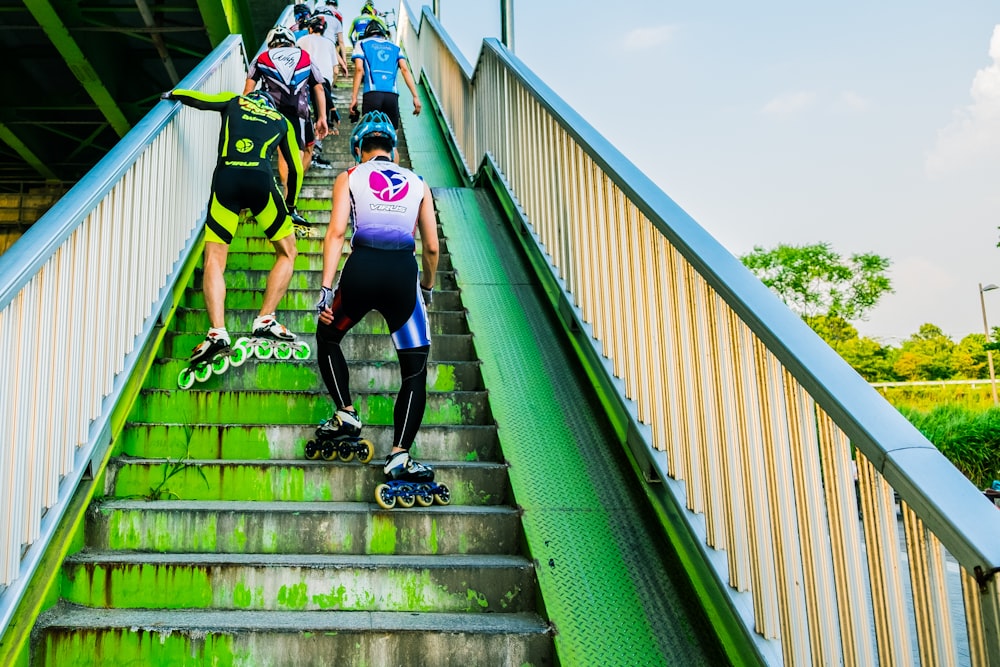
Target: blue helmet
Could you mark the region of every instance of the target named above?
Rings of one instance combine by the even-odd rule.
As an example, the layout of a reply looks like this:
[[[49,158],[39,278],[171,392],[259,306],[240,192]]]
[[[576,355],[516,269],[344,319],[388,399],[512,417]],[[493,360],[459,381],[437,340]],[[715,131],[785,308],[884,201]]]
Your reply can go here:
[[[277,108],[274,98],[269,92],[262,90],[255,90],[246,94],[244,97],[252,101],[258,105],[266,107],[271,109],[276,110]]]
[[[310,13],[310,9],[308,5],[304,4],[296,4],[293,8],[293,16],[296,21],[301,21],[309,17]]]
[[[351,135],[350,144],[351,152],[359,163],[361,156],[361,144],[367,136],[382,136],[389,139],[394,150],[397,143],[396,131],[389,117],[381,111],[370,111],[363,116]]]

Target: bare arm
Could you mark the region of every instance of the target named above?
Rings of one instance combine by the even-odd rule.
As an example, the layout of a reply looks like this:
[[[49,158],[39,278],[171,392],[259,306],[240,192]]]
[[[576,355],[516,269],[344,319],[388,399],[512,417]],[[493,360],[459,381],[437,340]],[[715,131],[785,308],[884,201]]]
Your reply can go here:
[[[330,220],[323,245],[323,253],[322,286],[332,288],[342,254],[350,213],[350,196],[348,175],[346,171],[340,174],[335,181],[332,194],[332,207]],[[327,310],[320,314],[321,321],[328,323],[333,320],[331,314],[328,322],[322,318],[331,311]]]
[[[413,114],[418,116],[422,109],[422,104],[419,97],[412,74],[406,61],[401,59],[399,62],[399,68],[402,74],[404,81],[411,93],[413,98],[414,109]]]
[[[418,215],[418,228],[421,241],[421,257],[422,271],[420,283],[422,288],[430,289],[434,286],[439,257],[439,241],[437,233],[437,223],[432,194],[428,185],[424,182],[424,196],[421,203]]]

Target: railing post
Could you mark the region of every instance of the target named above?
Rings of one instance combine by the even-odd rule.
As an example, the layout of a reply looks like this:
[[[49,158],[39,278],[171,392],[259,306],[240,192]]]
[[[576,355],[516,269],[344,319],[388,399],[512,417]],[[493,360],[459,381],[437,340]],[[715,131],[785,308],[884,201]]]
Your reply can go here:
[[[440,0],[432,0],[432,11],[435,17],[440,21]]]

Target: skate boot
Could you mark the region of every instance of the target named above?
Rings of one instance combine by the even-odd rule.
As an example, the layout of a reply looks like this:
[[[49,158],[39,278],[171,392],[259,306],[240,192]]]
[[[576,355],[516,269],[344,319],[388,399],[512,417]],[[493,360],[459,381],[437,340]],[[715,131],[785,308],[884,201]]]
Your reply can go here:
[[[313,228],[310,222],[300,214],[298,212],[294,207],[289,214],[292,219],[295,234],[297,238],[305,238],[313,236]]]
[[[434,470],[429,466],[413,460],[407,451],[388,454],[383,469],[387,482],[377,486],[375,492],[376,503],[385,509],[391,509],[397,504],[405,508],[411,507],[416,503],[423,507],[428,507],[435,503],[446,505],[450,503],[450,492],[447,486],[434,482]]]
[[[348,463],[357,455],[358,462],[364,464],[370,462],[374,455],[374,445],[369,440],[360,438],[362,424],[357,413],[352,410],[338,409],[334,415],[320,424],[316,431],[317,439],[308,441],[305,448],[305,457],[313,461],[321,457],[328,462],[337,458]]]
[[[303,360],[309,357],[311,350],[307,343],[297,340],[297,336],[284,326],[277,322],[273,313],[269,315],[257,316],[252,325],[252,332],[249,338],[240,338],[234,346],[244,348],[248,355],[252,354],[260,359],[268,359],[273,356],[278,359],[283,360],[294,358],[298,360]]]
[[[186,367],[179,372],[178,379],[178,386],[182,389],[189,389],[195,381],[204,382],[214,374],[221,375],[231,366],[240,366],[245,361],[246,355],[244,350],[233,349],[227,334],[222,330],[211,329],[203,342],[195,347]]]

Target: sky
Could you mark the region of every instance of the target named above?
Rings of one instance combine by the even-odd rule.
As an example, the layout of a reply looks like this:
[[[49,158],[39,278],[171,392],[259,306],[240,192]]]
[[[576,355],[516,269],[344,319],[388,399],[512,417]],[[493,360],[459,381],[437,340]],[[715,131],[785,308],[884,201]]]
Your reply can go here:
[[[735,256],[782,244],[800,245],[827,242],[841,255],[872,252],[889,258],[894,293],[883,297],[865,321],[853,322],[861,334],[895,346],[930,322],[954,339],[984,331],[978,284],[1000,284],[1000,4],[996,0],[843,2],[837,3],[632,0],[621,13],[612,2],[514,0],[514,53],[550,87]],[[475,63],[483,37],[499,37],[500,0],[439,0],[440,21],[470,62]],[[1000,289],[984,293],[988,326],[1000,326]],[[380,10],[397,3],[375,0]]]

